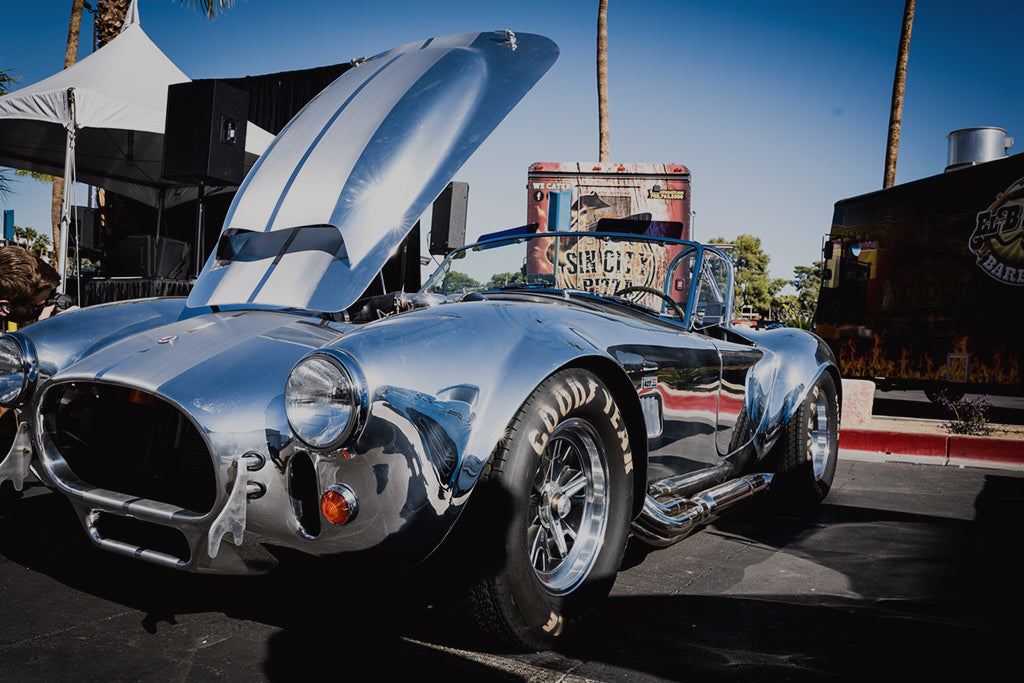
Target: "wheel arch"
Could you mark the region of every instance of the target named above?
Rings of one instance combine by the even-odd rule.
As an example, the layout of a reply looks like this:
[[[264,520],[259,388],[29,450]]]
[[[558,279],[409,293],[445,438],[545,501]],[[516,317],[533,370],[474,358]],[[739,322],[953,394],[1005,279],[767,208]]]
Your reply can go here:
[[[639,514],[643,507],[647,486],[647,431],[637,390],[620,366],[610,359],[602,356],[583,356],[565,364],[553,372],[575,367],[592,372],[606,384],[616,401],[623,416],[629,437],[634,473],[633,472],[632,513],[634,517]]]

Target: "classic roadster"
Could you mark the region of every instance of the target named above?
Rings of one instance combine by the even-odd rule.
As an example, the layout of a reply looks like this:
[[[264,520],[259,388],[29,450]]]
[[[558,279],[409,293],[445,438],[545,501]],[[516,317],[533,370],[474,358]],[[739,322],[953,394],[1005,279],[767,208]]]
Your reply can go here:
[[[514,230],[450,254],[420,292],[361,298],[395,248],[459,166],[554,61],[558,49],[543,37],[502,32],[453,36],[407,45],[366,60],[319,94],[283,131],[247,177],[229,212],[220,239],[188,298],[151,299],[102,305],[67,313],[0,337],[0,405],[19,412],[18,430],[0,452],[0,481],[19,490],[31,475],[70,500],[91,540],[102,549],[166,567],[201,572],[264,572],[276,563],[275,548],[411,566],[452,543],[472,543],[477,570],[465,587],[466,603],[488,631],[523,646],[544,646],[578,622],[611,588],[630,536],[657,546],[675,542],[735,504],[769,488],[783,500],[812,505],[826,496],[836,468],[841,382],[830,350],[813,334],[789,328],[760,332],[732,326],[733,270],[728,254],[714,247],[650,234],[629,222],[618,232],[546,232],[536,227]]]

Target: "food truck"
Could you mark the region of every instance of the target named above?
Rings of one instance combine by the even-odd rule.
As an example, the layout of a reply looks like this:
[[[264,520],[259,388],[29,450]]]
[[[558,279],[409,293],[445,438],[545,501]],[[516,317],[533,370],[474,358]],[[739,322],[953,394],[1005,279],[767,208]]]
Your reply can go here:
[[[690,239],[690,173],[687,167],[677,164],[631,163],[538,162],[531,165],[528,171],[527,223],[536,224],[541,231],[569,230],[585,232],[634,232]]]
[[[677,164],[643,163],[537,162],[528,168],[527,223],[531,230],[542,232],[570,231],[584,233],[624,233],[690,239],[690,173],[687,167]],[[609,295],[625,286],[651,287],[656,274],[663,274],[668,262],[654,268],[646,267],[649,254],[634,252],[609,254],[607,245],[593,235],[581,235],[572,253],[555,267],[553,251],[543,240],[537,240],[527,258],[526,272],[534,274],[551,274],[561,287],[597,290]],[[680,291],[667,293],[674,299],[681,297],[687,283],[680,283]]]
[[[825,245],[822,283],[813,329],[834,349],[844,377],[875,380],[880,388],[924,389],[934,400],[943,389],[951,399],[966,393],[1020,394],[1024,388],[1024,345],[1020,341],[1018,317],[1024,303],[1024,153],[958,164],[953,152],[955,130],[950,136],[951,162],[945,173],[836,202],[830,235]]]

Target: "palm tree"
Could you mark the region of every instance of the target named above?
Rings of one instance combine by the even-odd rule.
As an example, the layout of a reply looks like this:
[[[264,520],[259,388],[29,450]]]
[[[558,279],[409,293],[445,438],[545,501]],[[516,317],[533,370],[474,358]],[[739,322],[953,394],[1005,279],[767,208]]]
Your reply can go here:
[[[894,185],[898,149],[901,127],[902,107],[905,89],[907,65],[915,5],[915,0],[906,0],[893,88],[883,184],[883,189]]]
[[[599,7],[597,31],[597,73],[599,117],[599,154],[601,163],[608,162],[610,157],[610,142],[607,81],[608,76],[607,47],[607,12],[608,0],[599,0]]]
[[[72,8],[70,20],[64,65],[65,69],[74,64],[77,58],[79,43],[80,30],[84,0],[72,0]],[[53,244],[60,245],[60,233],[61,211],[64,189],[64,180],[60,177],[53,177],[51,208],[51,217]]]
[[[97,46],[101,47],[118,35],[124,23],[130,4],[131,0],[98,0],[94,17],[94,31],[96,38]],[[201,11],[211,20],[221,13],[234,6],[234,0],[177,0],[182,4],[192,9]]]
[[[8,175],[6,170],[0,168],[0,199],[4,199],[10,194],[10,181],[11,179]]]
[[[17,82],[18,78],[11,75],[9,70],[0,70],[0,95],[6,94],[9,90],[9,86]]]

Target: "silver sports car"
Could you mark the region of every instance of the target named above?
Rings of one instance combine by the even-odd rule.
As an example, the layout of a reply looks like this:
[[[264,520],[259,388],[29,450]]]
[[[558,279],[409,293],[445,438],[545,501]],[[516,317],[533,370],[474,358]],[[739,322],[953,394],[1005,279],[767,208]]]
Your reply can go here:
[[[758,332],[732,325],[733,270],[728,254],[710,246],[638,233],[512,231],[452,253],[419,292],[360,299],[390,255],[462,163],[554,62],[558,48],[543,37],[503,32],[451,36],[403,46],[364,61],[322,92],[289,124],[249,174],[230,209],[221,237],[188,297],[113,303],[70,312],[0,337],[0,405],[19,412],[18,429],[0,451],[0,482],[19,490],[32,475],[70,500],[93,543],[106,550],[167,567],[199,572],[256,573],[274,566],[276,548],[409,566],[435,554],[471,559],[476,568],[464,587],[466,603],[483,628],[520,646],[543,647],[577,623],[610,590],[630,536],[657,546],[673,543],[755,493],[771,489],[781,500],[814,504],[827,494],[836,466],[841,385],[834,358],[819,338],[794,328]],[[437,553],[457,543],[472,544],[471,553]]]

